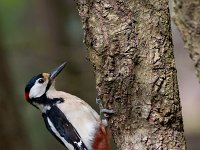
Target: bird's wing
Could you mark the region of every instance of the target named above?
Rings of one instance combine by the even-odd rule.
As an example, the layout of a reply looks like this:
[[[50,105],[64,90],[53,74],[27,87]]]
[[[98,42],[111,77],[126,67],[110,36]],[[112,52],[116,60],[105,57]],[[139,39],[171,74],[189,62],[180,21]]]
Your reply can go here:
[[[76,130],[63,113],[57,106],[52,106],[51,109],[46,111],[46,113],[43,113],[43,117],[45,121],[47,128],[56,138],[59,141],[66,146],[69,145],[73,146],[75,150],[88,150],[84,143],[83,142],[79,134]]]
[[[43,113],[42,115],[44,119],[45,124],[48,130],[64,147],[65,145],[59,137],[57,136],[56,135],[52,130],[51,127],[48,122],[48,118],[46,114],[47,113]]]

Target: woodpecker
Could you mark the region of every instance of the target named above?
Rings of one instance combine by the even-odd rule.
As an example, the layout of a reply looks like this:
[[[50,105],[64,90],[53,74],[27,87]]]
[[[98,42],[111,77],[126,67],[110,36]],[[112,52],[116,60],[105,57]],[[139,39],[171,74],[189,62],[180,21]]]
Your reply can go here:
[[[42,73],[33,77],[28,83],[25,88],[25,99],[32,105],[40,110],[46,126],[47,128],[56,139],[67,148],[70,150],[108,150],[108,134],[106,129],[107,125],[106,119],[107,115],[113,113],[113,111],[106,109],[102,109],[102,105],[100,99],[97,99],[97,102],[101,105],[100,115],[88,104],[83,100],[75,96],[65,92],[61,91],[57,91],[55,88],[55,79],[60,72],[62,71],[66,64],[67,63],[63,63],[53,71],[49,74],[50,73]]]

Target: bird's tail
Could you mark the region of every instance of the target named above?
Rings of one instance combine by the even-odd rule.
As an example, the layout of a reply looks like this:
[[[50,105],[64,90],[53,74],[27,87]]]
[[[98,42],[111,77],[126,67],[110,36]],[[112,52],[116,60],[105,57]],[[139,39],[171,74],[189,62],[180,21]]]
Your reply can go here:
[[[93,145],[93,150],[108,150],[109,148],[109,144],[108,139],[109,141],[109,136],[107,135],[109,135],[107,130],[105,126],[101,124],[98,131],[97,131]]]

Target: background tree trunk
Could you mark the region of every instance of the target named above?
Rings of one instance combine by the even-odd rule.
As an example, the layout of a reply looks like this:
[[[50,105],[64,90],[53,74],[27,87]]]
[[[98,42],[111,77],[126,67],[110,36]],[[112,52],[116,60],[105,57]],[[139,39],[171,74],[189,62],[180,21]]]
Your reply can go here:
[[[168,0],[153,0],[149,1],[133,0],[100,0],[91,1],[89,0],[76,0],[78,7],[79,13],[81,17],[85,34],[84,41],[87,47],[90,61],[93,65],[96,78],[96,86],[98,93],[103,99],[105,107],[114,109],[116,113],[109,121],[113,136],[118,149],[126,150],[161,149],[186,149],[183,133],[183,125],[176,74],[176,70],[174,66],[173,46],[171,37],[170,18],[168,4]]]
[[[26,150],[30,149],[27,137],[25,133],[26,127],[22,122],[17,106],[16,101],[17,100],[14,93],[13,86],[14,84],[11,79],[10,69],[6,59],[3,43],[1,37],[1,32],[0,35],[0,66],[1,70],[0,77],[0,117],[1,118],[0,125],[0,149],[3,150]]]
[[[193,0],[187,1],[189,0],[174,0],[174,6],[173,4],[175,14],[174,16],[174,20],[181,34],[185,44],[185,46],[189,51],[190,56],[194,62],[197,75],[197,76],[200,82],[200,1]]]

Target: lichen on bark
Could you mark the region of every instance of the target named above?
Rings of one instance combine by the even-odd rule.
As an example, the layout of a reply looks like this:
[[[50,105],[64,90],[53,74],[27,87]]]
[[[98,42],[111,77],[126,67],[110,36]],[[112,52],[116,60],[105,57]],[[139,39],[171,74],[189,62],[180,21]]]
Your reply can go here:
[[[80,16],[82,20],[84,33],[84,41],[88,50],[88,56],[93,66],[96,79],[96,85],[97,91],[103,100],[105,107],[114,109],[116,112],[109,121],[115,143],[117,144],[117,148],[123,150],[164,149],[185,149],[185,140],[183,134],[183,126],[181,110],[176,74],[176,70],[174,64],[173,47],[171,34],[169,8],[167,0],[153,0],[149,1],[133,0],[93,0],[76,0]]]

